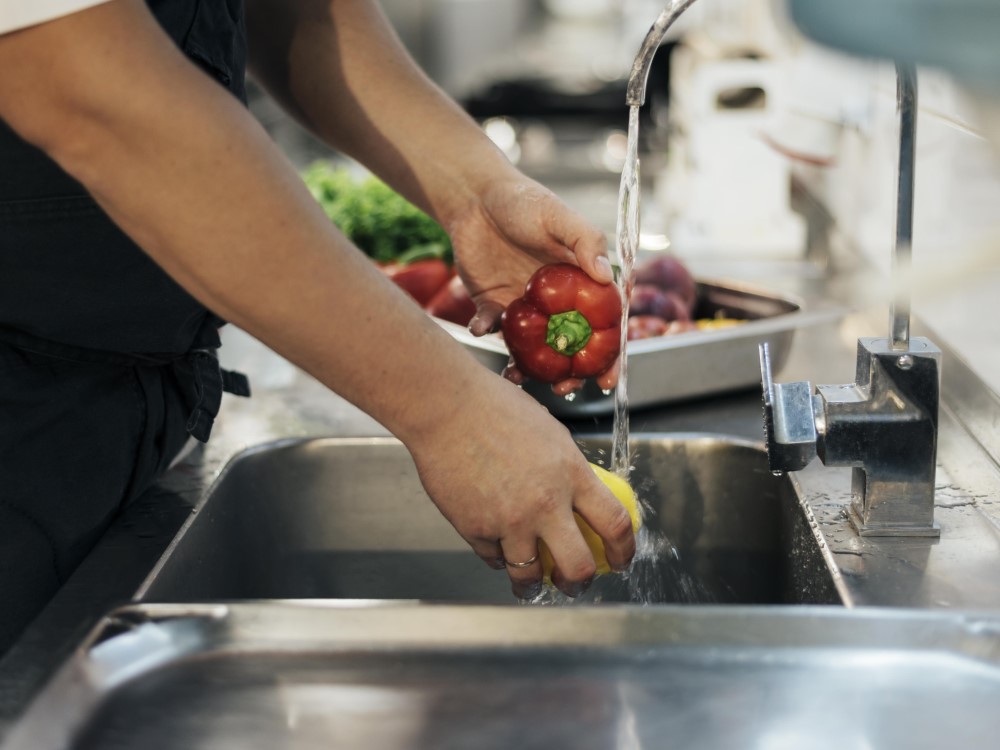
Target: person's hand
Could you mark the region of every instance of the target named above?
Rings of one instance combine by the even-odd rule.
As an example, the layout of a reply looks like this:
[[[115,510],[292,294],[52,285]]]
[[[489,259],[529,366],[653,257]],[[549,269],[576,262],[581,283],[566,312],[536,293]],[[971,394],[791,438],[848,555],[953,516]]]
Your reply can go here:
[[[574,510],[602,537],[609,565],[615,570],[625,570],[635,553],[635,540],[628,512],[590,468],[566,429],[530,396],[508,382],[484,371],[474,390],[477,395],[440,417],[433,428],[407,443],[425,488],[435,504],[482,560],[495,570],[507,570],[515,596],[532,599],[541,589],[543,574],[538,542],[543,540],[555,559],[552,582],[567,595],[576,596],[586,589],[595,574],[596,563],[573,517]]]
[[[474,335],[483,335],[496,329],[505,307],[521,296],[530,277],[541,265],[563,262],[578,265],[590,276],[601,283],[613,283],[613,275],[603,233],[567,206],[549,190],[526,177],[491,182],[480,196],[474,208],[448,227],[454,246],[457,269],[477,307],[477,312],[468,327]],[[616,385],[618,367],[614,366],[596,378],[600,388],[609,389]],[[553,392],[564,395],[582,387],[583,380],[569,379],[553,385]],[[525,377],[511,361],[503,375],[516,384],[524,383]]]

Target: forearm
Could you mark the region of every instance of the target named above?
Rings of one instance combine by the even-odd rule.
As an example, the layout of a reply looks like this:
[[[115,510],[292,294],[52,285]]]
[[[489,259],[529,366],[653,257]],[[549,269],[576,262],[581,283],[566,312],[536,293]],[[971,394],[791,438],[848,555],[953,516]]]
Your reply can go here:
[[[515,180],[518,176],[502,153],[489,140],[478,126],[415,65],[373,0],[251,0],[247,3],[252,73],[301,123],[329,144],[360,161],[448,227],[453,218],[465,213],[486,184],[508,174]]]
[[[86,186],[114,220],[172,276],[214,312],[248,330],[368,412],[406,441],[430,428],[456,407],[443,386],[463,393],[494,379],[376,270],[331,225],[261,129],[237,102],[184,60],[158,28],[141,3],[119,0],[61,21],[0,38],[0,69],[18,59],[18,80],[8,76],[0,84],[0,116],[44,149]],[[57,60],[43,52],[51,48],[64,50]]]

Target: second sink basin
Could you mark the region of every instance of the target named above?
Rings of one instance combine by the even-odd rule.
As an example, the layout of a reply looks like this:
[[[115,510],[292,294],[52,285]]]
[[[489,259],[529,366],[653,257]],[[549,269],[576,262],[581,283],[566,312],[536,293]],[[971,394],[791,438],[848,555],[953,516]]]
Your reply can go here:
[[[231,462],[144,584],[137,598],[147,601],[180,602],[256,599],[322,598],[327,599],[416,599],[433,601],[515,603],[506,574],[485,567],[432,504],[421,486],[408,452],[392,438],[328,439],[277,442],[246,451]],[[801,504],[788,478],[771,476],[763,450],[757,445],[720,436],[693,434],[633,435],[634,467],[632,483],[647,510],[636,559],[628,575],[599,577],[583,601],[774,604],[783,603],[842,603],[810,510]],[[593,461],[610,453],[610,438],[587,438],[580,446]]]

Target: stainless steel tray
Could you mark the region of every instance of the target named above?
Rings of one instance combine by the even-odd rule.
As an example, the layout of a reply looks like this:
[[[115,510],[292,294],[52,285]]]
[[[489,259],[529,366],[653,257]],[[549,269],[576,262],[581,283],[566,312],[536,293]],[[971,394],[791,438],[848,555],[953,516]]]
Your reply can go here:
[[[627,349],[629,378],[628,395],[630,408],[641,408],[753,387],[760,387],[758,344],[768,342],[772,355],[772,365],[776,372],[785,364],[796,329],[831,320],[843,313],[839,310],[829,309],[808,311],[799,299],[741,283],[698,279],[698,317],[714,317],[717,313],[747,321],[737,326],[663,336],[630,342]],[[524,388],[558,417],[608,416],[614,412],[614,397],[601,391],[594,381],[590,381],[570,400],[555,396],[548,385],[530,382]],[[476,338],[461,326],[438,320],[440,324],[490,369],[501,373],[510,355],[500,335],[496,334]]]
[[[126,607],[112,614],[92,634],[27,711],[2,746],[3,750],[173,750],[435,749],[526,750],[634,748],[935,748],[995,748],[1000,722],[1000,619],[994,615],[818,608],[634,607],[528,608],[355,603],[270,603],[231,605],[151,605]]]

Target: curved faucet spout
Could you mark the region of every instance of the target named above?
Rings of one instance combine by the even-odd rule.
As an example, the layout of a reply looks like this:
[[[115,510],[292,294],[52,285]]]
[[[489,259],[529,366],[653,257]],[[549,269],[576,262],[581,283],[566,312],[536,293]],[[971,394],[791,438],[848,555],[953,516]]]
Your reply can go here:
[[[634,61],[628,82],[626,102],[629,107],[639,107],[644,105],[648,78],[653,58],[668,30],[673,24],[696,0],[671,0],[655,21],[646,35],[638,53]]]

